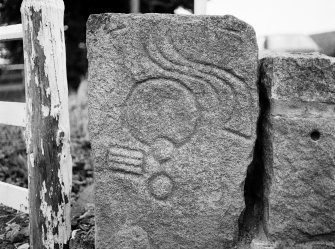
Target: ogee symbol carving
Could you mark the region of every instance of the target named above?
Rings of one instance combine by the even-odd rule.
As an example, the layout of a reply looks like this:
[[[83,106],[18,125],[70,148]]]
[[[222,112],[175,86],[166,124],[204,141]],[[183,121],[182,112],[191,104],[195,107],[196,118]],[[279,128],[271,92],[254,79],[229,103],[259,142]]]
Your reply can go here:
[[[173,156],[174,150],[188,141],[196,131],[196,128],[200,115],[196,98],[190,89],[177,81],[170,79],[160,78],[162,79],[150,79],[135,85],[128,97],[127,101],[126,118],[132,135],[141,142],[151,146],[149,153],[162,165]],[[160,200],[164,200],[168,198],[173,190],[173,180],[166,172],[162,171],[152,175],[148,180],[148,188],[151,195],[155,198]]]

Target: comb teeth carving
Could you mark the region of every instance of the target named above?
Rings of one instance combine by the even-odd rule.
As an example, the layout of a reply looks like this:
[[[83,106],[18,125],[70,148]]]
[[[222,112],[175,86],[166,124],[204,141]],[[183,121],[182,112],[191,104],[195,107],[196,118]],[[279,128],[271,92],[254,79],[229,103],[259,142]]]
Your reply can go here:
[[[143,161],[143,153],[142,151],[126,147],[120,146],[112,146],[108,151],[108,160],[111,164],[112,170],[125,173],[139,174],[143,174],[143,167],[142,169]]]

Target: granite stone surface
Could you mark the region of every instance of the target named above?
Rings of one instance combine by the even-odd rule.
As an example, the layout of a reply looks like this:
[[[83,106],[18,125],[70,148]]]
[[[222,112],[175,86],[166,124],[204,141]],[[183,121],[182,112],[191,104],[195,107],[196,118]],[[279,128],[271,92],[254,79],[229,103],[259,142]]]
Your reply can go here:
[[[265,178],[266,224],[269,239],[276,244],[276,248],[335,248],[335,160],[334,156],[335,142],[335,59],[316,53],[314,54],[276,54],[265,57],[261,61],[261,90],[268,102],[266,117],[263,127],[264,134],[263,139],[264,143],[265,165],[266,174]]]
[[[257,48],[255,34],[250,26],[233,17],[187,16],[151,14],[142,15],[102,14],[90,16],[87,27],[87,37],[89,68],[89,129],[95,164],[96,244],[97,249],[116,248],[160,249],[171,248],[234,248],[238,237],[238,221],[244,206],[243,188],[248,166],[251,162],[256,135],[256,123],[259,112],[257,86]]]

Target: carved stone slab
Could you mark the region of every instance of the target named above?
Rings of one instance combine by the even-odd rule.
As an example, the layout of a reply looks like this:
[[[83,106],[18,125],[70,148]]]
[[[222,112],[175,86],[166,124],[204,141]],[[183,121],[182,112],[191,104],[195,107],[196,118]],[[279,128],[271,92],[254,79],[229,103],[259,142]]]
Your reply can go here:
[[[251,27],[231,16],[220,17],[163,15],[154,14],[140,15],[104,14],[91,16],[88,22],[89,96],[89,127],[95,164],[97,248],[152,248],[232,248],[238,236],[238,219],[244,207],[243,186],[248,166],[251,162],[255,138],[256,122],[258,114],[258,102],[256,85],[257,71],[257,48],[254,31]]]
[[[264,144],[266,177],[267,190],[265,195],[268,206],[266,210],[268,235],[271,241],[276,242],[278,248],[335,248],[335,160],[334,156],[335,146],[335,59],[317,54],[281,54],[264,57],[261,61],[261,88],[265,98],[268,102],[266,115]]]

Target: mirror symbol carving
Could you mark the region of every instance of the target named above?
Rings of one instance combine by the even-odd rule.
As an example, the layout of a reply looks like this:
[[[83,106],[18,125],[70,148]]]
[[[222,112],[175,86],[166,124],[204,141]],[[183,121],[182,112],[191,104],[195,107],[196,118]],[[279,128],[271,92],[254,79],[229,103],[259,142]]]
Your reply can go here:
[[[199,122],[200,114],[197,102],[195,97],[191,90],[181,83],[175,80],[169,79],[150,79],[135,85],[127,99],[125,116],[130,132],[133,137],[150,147],[149,152],[153,157],[157,161],[162,165],[171,159],[176,149],[189,141],[196,131],[197,123]],[[160,200],[164,200],[173,192],[173,181],[166,171],[159,171],[150,176],[148,180],[148,189],[152,196]]]
[[[145,144],[152,145],[157,139],[162,138],[168,140],[177,147],[179,147],[188,141],[194,134],[199,117],[199,113],[196,98],[187,87],[176,81],[168,79],[152,79],[136,85],[128,97],[127,102],[126,118],[132,135],[137,139]]]

